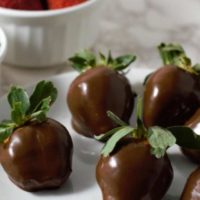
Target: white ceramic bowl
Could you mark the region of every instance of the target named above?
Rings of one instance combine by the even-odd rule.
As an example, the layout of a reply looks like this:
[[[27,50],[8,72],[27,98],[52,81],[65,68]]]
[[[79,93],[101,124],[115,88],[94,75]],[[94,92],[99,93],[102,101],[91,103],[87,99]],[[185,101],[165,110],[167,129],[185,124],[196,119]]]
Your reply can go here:
[[[6,54],[7,46],[7,39],[3,30],[0,28],[0,63],[3,61]]]
[[[97,36],[98,30],[98,20],[100,15],[100,11],[104,0],[89,0],[86,2],[72,7],[55,10],[43,11],[22,11],[3,8],[0,8],[0,25],[5,31],[8,41],[8,47],[5,62],[12,65],[23,67],[46,67],[58,65],[66,62],[67,58],[77,51],[84,48],[89,48],[94,42]]]

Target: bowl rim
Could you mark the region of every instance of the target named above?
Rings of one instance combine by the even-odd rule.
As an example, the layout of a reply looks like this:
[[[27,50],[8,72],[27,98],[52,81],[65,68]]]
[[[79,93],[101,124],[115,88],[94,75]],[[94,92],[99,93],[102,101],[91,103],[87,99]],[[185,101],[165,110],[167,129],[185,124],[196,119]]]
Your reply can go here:
[[[5,34],[5,33],[1,27],[0,28],[0,64],[2,62],[6,54],[7,48],[7,38]]]
[[[0,16],[14,17],[27,18],[36,18],[47,17],[60,15],[69,13],[76,12],[80,10],[85,9],[91,6],[97,2],[100,1],[104,1],[102,0],[87,0],[86,2],[80,3],[80,4],[65,8],[58,9],[52,10],[27,11],[28,10],[18,10],[6,8],[0,7]]]

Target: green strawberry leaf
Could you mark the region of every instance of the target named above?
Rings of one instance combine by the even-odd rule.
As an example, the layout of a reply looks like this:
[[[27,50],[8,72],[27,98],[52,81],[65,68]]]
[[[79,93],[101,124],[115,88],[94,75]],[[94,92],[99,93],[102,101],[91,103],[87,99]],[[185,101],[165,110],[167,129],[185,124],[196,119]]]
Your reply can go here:
[[[2,127],[0,124],[0,143],[4,142],[12,133],[14,129],[13,127]]]
[[[198,63],[193,66],[194,71],[196,71],[199,75],[200,73],[200,64]]]
[[[44,121],[46,118],[47,113],[49,110],[50,108],[51,98],[50,96],[46,98],[41,101],[40,106],[38,106],[38,111],[35,112],[30,115],[30,120],[36,120],[40,122]]]
[[[176,139],[170,131],[157,126],[155,126],[148,129],[148,141],[151,147],[151,152],[156,158],[160,158],[164,156],[166,152],[167,148],[168,148],[172,146],[176,143]]]
[[[117,71],[121,71],[127,68],[130,64],[136,60],[136,56],[132,55],[123,55],[125,56],[120,56],[115,59],[114,59],[113,63],[114,63],[112,68]]]
[[[116,115],[112,112],[111,111],[107,111],[107,115],[116,125],[123,126],[127,126],[127,124],[123,121]]]
[[[50,105],[51,103],[52,105],[55,101],[57,97],[57,90],[53,85],[53,83],[49,81],[43,81],[45,80],[41,81],[37,84],[33,93],[30,98],[30,108],[28,112],[30,113],[35,112],[40,110],[41,104],[43,100],[44,99],[50,97],[51,99]]]
[[[23,113],[22,108],[22,102],[15,102],[13,105],[13,107],[11,111],[11,117],[12,121],[19,125],[23,124],[23,123],[25,119],[25,113]]]
[[[16,125],[15,124],[15,123],[9,120],[4,120],[0,125],[0,143],[4,142],[6,139],[7,138],[11,135]]]
[[[100,60],[102,60],[104,64],[105,63],[108,61],[106,61],[107,59],[105,55],[103,53],[99,52]]]
[[[178,44],[169,44],[161,43],[158,47],[160,55],[163,61],[164,65],[174,65],[190,73],[198,75],[198,73],[199,72],[195,71],[194,67],[192,67],[192,64],[190,59],[186,54],[182,46]]]
[[[177,44],[169,44],[161,43],[158,47],[159,52],[164,64],[167,65],[173,64],[176,65],[176,61],[178,57],[179,58],[183,56],[185,56],[185,52],[181,45]]]
[[[31,121],[33,121],[38,120],[36,121],[41,122],[44,121],[46,118],[46,113],[43,111],[38,111],[32,114],[31,115]]]
[[[83,50],[78,53],[76,53],[73,57],[69,58],[69,60],[72,64],[72,67],[78,71],[81,72],[87,71],[85,70],[99,66],[105,66],[110,68],[116,71],[120,71],[123,70],[129,66],[136,58],[136,56],[132,55],[126,55],[115,58],[112,57],[111,51],[109,51],[108,56],[106,56],[102,53],[100,52],[98,58],[95,54],[88,50]]]
[[[129,126],[124,126],[126,127],[122,127],[113,135],[112,136],[106,143],[103,148],[101,152],[104,157],[107,157],[114,149],[117,143],[124,137],[130,134],[134,131],[134,128],[133,128]]]
[[[107,132],[97,136],[94,136],[95,139],[99,141],[105,142],[106,141],[114,134],[119,130],[121,129],[121,127],[117,127]]]
[[[194,149],[200,149],[200,135],[197,135],[193,130],[188,127],[182,126],[176,126],[172,127],[169,127],[168,129],[176,138],[176,143],[180,146],[185,148]]]
[[[20,110],[21,113],[24,114],[26,113],[30,106],[30,103],[28,95],[26,91],[21,88],[13,86],[10,90],[7,98],[11,108],[14,109],[15,106],[16,108],[16,102],[21,102],[20,107],[20,109],[17,105],[17,109]]]
[[[30,121],[36,121],[40,122],[44,121],[47,117],[47,112],[49,111],[50,107],[55,100],[56,100],[57,94],[57,89],[53,86],[52,82],[46,81],[42,81],[37,84],[35,89],[33,93],[30,98],[30,100],[27,94],[27,93],[24,89],[17,87],[12,87],[8,95],[8,101],[11,107],[11,120],[5,120],[1,122],[0,127],[0,142],[2,142],[11,135],[14,130],[19,127]]]
[[[109,51],[106,61],[106,65],[111,66],[113,65],[114,61],[114,60],[112,56],[111,51]]]
[[[0,123],[0,127],[8,127],[13,126],[16,124],[11,120],[4,120]]]
[[[48,96],[48,97],[42,100],[40,108],[41,110],[47,113],[49,111],[50,107],[50,105],[52,101],[51,98],[52,100],[51,96]]]
[[[72,64],[72,67],[78,71],[81,72],[85,71],[85,69],[93,67],[96,65],[96,58],[95,56],[91,51],[87,50],[83,50],[79,52],[74,55],[73,57],[69,58],[69,60]]]

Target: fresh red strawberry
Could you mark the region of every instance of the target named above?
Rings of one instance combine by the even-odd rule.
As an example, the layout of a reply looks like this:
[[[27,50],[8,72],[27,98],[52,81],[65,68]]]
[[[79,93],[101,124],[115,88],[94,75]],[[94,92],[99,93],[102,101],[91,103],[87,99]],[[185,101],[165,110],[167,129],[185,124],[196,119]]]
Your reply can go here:
[[[44,10],[48,10],[48,5],[47,0],[40,0],[41,3]]]
[[[57,9],[73,6],[87,1],[88,0],[48,0],[48,8],[51,9]]]
[[[12,9],[25,10],[41,10],[43,9],[40,0],[1,0],[0,3],[0,7],[8,8]]]

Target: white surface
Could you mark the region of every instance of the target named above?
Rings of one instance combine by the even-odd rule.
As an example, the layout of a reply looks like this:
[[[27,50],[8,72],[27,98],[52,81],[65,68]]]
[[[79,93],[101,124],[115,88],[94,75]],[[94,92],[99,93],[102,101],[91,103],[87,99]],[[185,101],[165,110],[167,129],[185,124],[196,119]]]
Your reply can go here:
[[[90,0],[74,7],[48,11],[18,11],[10,9],[0,8],[0,26],[5,30],[8,40],[8,51],[6,55],[5,62],[11,65],[26,67],[48,67],[58,65],[64,63],[67,59],[69,57],[77,51],[84,48],[89,48],[93,44],[97,37],[98,29],[98,21],[100,13],[104,0]]]
[[[101,193],[95,179],[95,168],[99,155],[101,144],[91,139],[80,136],[73,131],[70,124],[70,114],[66,104],[66,96],[69,85],[77,73],[73,72],[68,73],[51,79],[58,89],[58,99],[52,107],[49,114],[50,116],[56,119],[65,125],[71,133],[74,145],[73,166],[73,171],[71,177],[62,188],[58,190],[46,191],[45,192],[31,193],[25,192],[16,187],[13,183],[10,182],[2,168],[0,168],[0,199],[5,200],[12,200],[16,199],[23,200],[58,200],[56,199],[65,200],[102,200]],[[169,150],[169,154],[172,161],[175,176],[171,187],[164,200],[178,200],[188,175],[196,166],[192,164],[180,153],[179,148],[175,146]],[[141,69],[132,68],[128,74],[131,84],[138,94],[142,94],[142,82],[144,78],[151,70],[139,68]],[[4,96],[0,101],[0,120],[8,118],[8,105]],[[31,92],[32,88],[29,88],[28,91]]]

